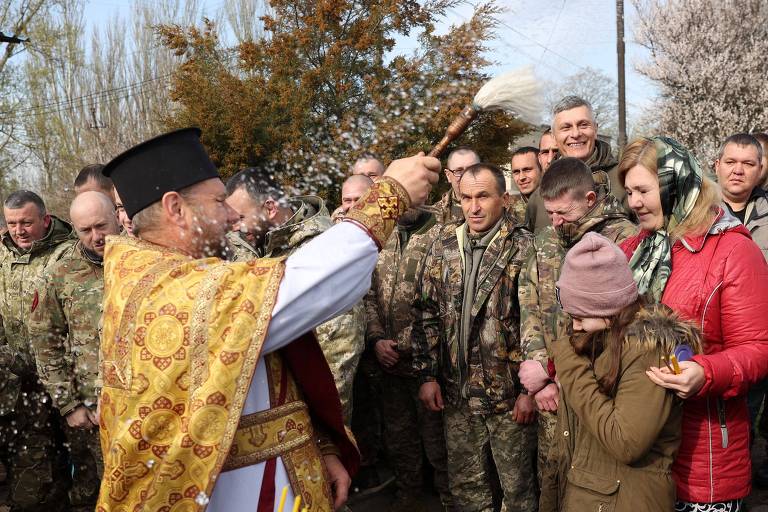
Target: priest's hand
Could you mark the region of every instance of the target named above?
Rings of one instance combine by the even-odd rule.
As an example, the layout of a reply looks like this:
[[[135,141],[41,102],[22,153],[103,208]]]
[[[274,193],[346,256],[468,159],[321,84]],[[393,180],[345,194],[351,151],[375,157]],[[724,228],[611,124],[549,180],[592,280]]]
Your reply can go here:
[[[424,204],[428,198],[432,187],[438,182],[441,164],[437,158],[425,156],[423,152],[415,156],[394,160],[387,169],[384,175],[394,179],[400,183],[406,190],[411,198],[412,206],[416,206]]]
[[[65,417],[66,420],[69,427],[79,429],[90,429],[97,425],[97,424],[92,421],[92,413],[86,406],[81,404],[68,414]]]
[[[343,465],[336,455],[329,454],[323,456],[324,462],[329,475],[329,483],[333,492],[334,500],[334,509],[338,510],[346,503],[349,489],[351,485],[351,478]]]

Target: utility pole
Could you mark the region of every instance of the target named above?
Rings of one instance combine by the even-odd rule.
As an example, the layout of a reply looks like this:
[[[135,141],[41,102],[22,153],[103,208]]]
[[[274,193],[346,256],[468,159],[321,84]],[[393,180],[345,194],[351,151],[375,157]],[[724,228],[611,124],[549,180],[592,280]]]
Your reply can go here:
[[[618,80],[618,110],[619,124],[618,145],[621,152],[627,143],[626,122],[626,102],[625,79],[625,52],[624,29],[624,0],[616,0],[617,48]]]

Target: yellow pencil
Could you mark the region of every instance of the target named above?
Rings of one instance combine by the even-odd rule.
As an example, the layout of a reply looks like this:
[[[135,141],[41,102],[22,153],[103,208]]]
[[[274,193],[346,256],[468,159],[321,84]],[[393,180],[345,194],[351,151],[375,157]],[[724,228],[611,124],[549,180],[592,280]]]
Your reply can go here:
[[[299,508],[301,503],[301,496],[299,495],[300,496],[296,496],[293,507],[292,512],[299,512]]]
[[[278,512],[284,512],[284,507],[287,496],[288,488],[288,486],[285,486],[282,490],[280,499],[279,504]]]
[[[673,370],[675,374],[681,374],[681,370],[676,357],[673,353],[669,358],[673,368]]]

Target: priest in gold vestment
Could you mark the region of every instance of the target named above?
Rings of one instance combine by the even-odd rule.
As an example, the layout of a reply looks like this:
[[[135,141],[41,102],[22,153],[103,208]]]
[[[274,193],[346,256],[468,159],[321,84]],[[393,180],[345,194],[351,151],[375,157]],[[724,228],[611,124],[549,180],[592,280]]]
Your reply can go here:
[[[424,202],[441,166],[436,159],[420,156],[394,161],[385,175],[351,210],[345,221],[322,234],[288,258],[231,263],[221,259],[226,247],[225,233],[239,217],[225,202],[226,191],[199,140],[200,130],[187,129],[160,136],[128,150],[105,166],[104,174],[112,178],[138,238],[114,237],[108,241],[104,262],[105,290],[101,360],[100,424],[105,467],[97,511],[184,511],[271,512],[277,509],[280,491],[287,486],[289,505],[297,495],[310,511],[330,511],[342,506],[359,459],[352,437],[344,427],[338,395],[325,359],[310,331],[317,325],[349,308],[367,292],[379,249],[398,218],[410,205]]]

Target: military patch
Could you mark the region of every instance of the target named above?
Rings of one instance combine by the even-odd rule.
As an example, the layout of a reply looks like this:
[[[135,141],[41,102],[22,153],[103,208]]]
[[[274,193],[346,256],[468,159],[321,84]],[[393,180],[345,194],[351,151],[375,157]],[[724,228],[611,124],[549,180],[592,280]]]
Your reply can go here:
[[[383,197],[378,197],[378,203],[382,219],[396,219],[399,215],[399,210],[398,206],[399,200],[397,196],[387,196]]]
[[[39,295],[37,290],[35,290],[33,297],[33,299],[31,308],[31,312],[35,311],[39,303]]]

